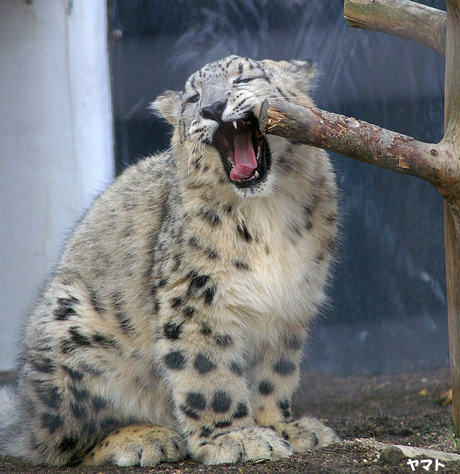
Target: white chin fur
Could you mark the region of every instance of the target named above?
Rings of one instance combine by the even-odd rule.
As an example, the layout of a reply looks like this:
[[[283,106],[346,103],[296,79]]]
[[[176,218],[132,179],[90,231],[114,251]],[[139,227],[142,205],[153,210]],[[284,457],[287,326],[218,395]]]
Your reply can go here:
[[[238,188],[237,186],[233,186],[237,194],[242,197],[247,198],[268,197],[271,193],[273,188],[272,185],[273,178],[271,169],[269,170],[265,179],[259,183],[252,187],[246,188]]]

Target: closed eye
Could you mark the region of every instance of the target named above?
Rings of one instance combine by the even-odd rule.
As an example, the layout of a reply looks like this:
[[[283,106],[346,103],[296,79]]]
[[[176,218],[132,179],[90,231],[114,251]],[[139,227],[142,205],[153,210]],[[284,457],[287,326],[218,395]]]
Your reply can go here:
[[[197,93],[195,94],[187,99],[186,98],[186,103],[196,103],[200,99],[200,95]]]
[[[240,84],[250,83],[249,82],[260,79],[270,82],[270,80],[268,76],[264,74],[262,74],[258,76],[249,77],[245,76],[241,76],[237,78],[232,83],[237,85]]]
[[[243,84],[248,83],[257,78],[255,77],[239,77],[234,80],[234,84]]]

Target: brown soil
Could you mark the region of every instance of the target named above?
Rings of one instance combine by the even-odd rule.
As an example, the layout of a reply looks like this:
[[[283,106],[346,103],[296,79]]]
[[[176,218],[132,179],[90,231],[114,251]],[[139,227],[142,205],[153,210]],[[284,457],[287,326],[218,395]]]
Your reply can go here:
[[[379,459],[379,452],[366,443],[353,440],[365,438],[385,443],[415,446],[460,453],[460,449],[455,448],[449,431],[451,411],[451,406],[443,406],[439,401],[442,395],[450,387],[448,369],[441,369],[436,371],[387,376],[361,376],[335,377],[311,373],[305,376],[305,383],[296,398],[295,411],[298,416],[306,411],[316,416],[335,429],[344,441],[338,444],[283,460],[208,467],[189,461],[149,468],[121,468],[113,466],[106,466],[95,468],[64,468],[60,469],[33,467],[12,458],[0,457],[0,473],[83,473],[106,474],[118,473],[129,474],[165,473],[172,474],[251,474],[255,473],[350,474],[379,473],[394,474],[414,472],[422,473],[436,472],[434,461],[428,472],[420,463],[413,472],[407,458],[391,461]],[[448,473],[460,473],[460,462],[443,462],[444,467],[439,467],[437,472]]]

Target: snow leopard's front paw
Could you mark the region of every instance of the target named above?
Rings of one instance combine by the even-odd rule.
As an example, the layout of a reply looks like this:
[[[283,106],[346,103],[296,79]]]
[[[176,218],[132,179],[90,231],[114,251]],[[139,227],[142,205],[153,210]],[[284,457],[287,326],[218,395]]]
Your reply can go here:
[[[295,452],[303,452],[310,449],[320,448],[327,445],[339,442],[341,440],[335,432],[313,417],[305,416],[296,421],[290,422],[276,422],[273,426],[276,432],[291,444]]]
[[[211,464],[232,463],[244,461],[269,459],[272,460],[290,456],[293,452],[292,446],[270,429],[257,426],[252,426],[225,433],[221,433],[206,441],[202,441],[198,447],[192,450],[192,457],[197,460],[205,464]]]
[[[88,453],[83,460],[82,465],[94,466],[112,463],[121,466],[139,466],[144,467],[156,465],[162,462],[174,462],[182,460],[186,457],[186,451],[185,444],[182,438],[178,433],[167,428],[155,426],[150,424],[134,424],[114,431],[105,438]]]

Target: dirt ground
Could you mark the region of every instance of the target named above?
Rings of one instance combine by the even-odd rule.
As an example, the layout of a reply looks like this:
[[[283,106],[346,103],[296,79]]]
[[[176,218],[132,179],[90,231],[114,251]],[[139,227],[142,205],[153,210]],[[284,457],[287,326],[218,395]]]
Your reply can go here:
[[[391,445],[395,444],[435,449],[446,452],[460,453],[460,448],[455,448],[449,431],[451,411],[451,405],[441,405],[441,395],[449,389],[449,369],[440,370],[388,376],[360,376],[336,377],[312,373],[306,374],[304,383],[296,398],[295,411],[297,415],[307,412],[319,418],[336,430],[343,440],[338,444],[283,460],[208,467],[189,461],[148,468],[122,468],[111,466],[92,468],[69,468],[55,469],[31,466],[12,458],[0,457],[0,473],[52,474],[56,473],[129,474],[218,474],[295,473],[310,474],[352,474],[377,473],[396,474],[412,472],[424,473],[429,472],[460,473],[460,462],[438,461],[442,464],[422,462],[427,456],[416,459],[387,456],[380,456],[381,450],[372,445],[376,441]]]

